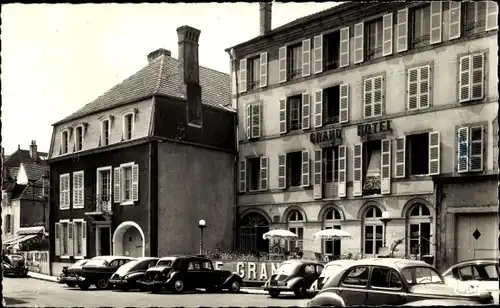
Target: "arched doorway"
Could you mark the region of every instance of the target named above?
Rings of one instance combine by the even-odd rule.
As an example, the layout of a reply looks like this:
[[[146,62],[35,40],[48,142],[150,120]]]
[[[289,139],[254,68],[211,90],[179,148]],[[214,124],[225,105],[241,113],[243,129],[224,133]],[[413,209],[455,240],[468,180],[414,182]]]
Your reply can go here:
[[[363,236],[363,251],[365,255],[375,255],[379,253],[379,249],[383,246],[383,239],[384,227],[380,219],[382,216],[382,211],[377,206],[373,205],[368,208],[365,212],[363,218],[363,225],[364,229]]]
[[[256,212],[252,212],[247,214],[240,219],[240,248],[241,252],[247,253],[253,250],[257,250],[263,252],[268,252],[269,247],[268,240],[263,239],[263,234],[269,231],[269,221],[261,214]]]
[[[298,236],[297,240],[292,240],[288,241],[288,250],[291,251],[294,249],[298,251],[303,251],[303,246],[304,224],[304,218],[302,214],[299,210],[292,210],[288,216],[288,227],[289,231],[290,231]]]
[[[342,220],[340,212],[335,208],[331,207],[324,213],[323,220],[323,229],[336,229],[341,230],[341,222]],[[331,259],[338,259],[341,254],[341,240],[337,238],[332,240],[323,240],[323,253]]]
[[[131,221],[127,221],[120,224],[116,229],[113,235],[113,254],[118,256],[143,257],[145,256],[145,239],[144,234],[140,226],[136,223]]]
[[[409,238],[408,253],[414,255],[427,255],[431,253],[432,232],[431,229],[432,226],[431,221],[431,214],[429,208],[425,205],[421,203],[414,203],[407,213],[407,217],[408,231],[407,238]]]

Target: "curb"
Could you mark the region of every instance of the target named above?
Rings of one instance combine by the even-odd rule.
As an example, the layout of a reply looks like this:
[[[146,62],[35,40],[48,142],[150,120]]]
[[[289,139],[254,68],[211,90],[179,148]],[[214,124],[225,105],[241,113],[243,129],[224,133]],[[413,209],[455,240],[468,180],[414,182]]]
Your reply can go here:
[[[28,277],[35,279],[42,280],[46,281],[53,282],[57,283],[57,277],[44,275],[38,274],[33,275],[33,273],[29,272],[28,273]]]

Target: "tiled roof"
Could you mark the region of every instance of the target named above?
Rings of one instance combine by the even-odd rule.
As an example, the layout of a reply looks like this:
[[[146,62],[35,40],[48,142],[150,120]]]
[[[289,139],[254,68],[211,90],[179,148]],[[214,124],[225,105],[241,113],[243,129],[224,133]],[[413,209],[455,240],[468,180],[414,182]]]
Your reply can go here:
[[[19,167],[21,163],[26,162],[34,162],[31,158],[29,150],[27,150],[17,149],[16,151],[7,157],[7,155],[4,162],[4,166],[13,167]],[[38,156],[47,156],[48,154],[49,153],[42,152],[38,152]]]
[[[28,180],[32,181],[36,180],[40,180],[45,173],[49,171],[49,165],[44,161],[43,161],[39,163],[29,162],[23,163],[23,164]]]
[[[150,97],[156,94],[180,98],[185,98],[186,96],[181,87],[181,79],[179,75],[179,60],[166,55],[161,55],[146,66],[90,103],[80,109],[64,119],[53,124],[55,125],[75,119],[100,111],[108,109],[136,101],[143,98]],[[231,104],[230,95],[230,75],[200,66],[199,74],[200,76],[200,84],[202,88],[202,103],[208,105],[217,107],[226,106]]]

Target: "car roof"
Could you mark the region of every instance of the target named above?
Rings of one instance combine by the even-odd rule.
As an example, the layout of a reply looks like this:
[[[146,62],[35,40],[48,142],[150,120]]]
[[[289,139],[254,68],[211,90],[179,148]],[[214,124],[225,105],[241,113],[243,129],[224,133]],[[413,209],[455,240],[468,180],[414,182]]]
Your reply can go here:
[[[157,260],[161,259],[158,257],[138,257],[140,258],[136,258],[136,260],[141,261]]]
[[[330,266],[331,265],[346,265],[355,262],[355,260],[343,259],[339,260],[336,260],[328,262],[325,266],[326,267]]]
[[[96,259],[97,260],[104,260],[109,262],[110,261],[117,259],[135,260],[137,260],[137,258],[130,257],[124,256],[98,256],[91,259],[92,260]]]
[[[353,266],[358,266],[362,265],[367,266],[384,266],[394,268],[402,268],[412,266],[423,266],[433,268],[433,266],[423,261],[417,260],[413,260],[397,258],[372,258],[368,259],[360,259],[348,265]]]
[[[476,264],[488,264],[492,263],[495,264],[499,264],[499,259],[491,258],[483,258],[479,259],[475,259],[465,260],[453,265],[443,272],[446,273],[458,267]]]

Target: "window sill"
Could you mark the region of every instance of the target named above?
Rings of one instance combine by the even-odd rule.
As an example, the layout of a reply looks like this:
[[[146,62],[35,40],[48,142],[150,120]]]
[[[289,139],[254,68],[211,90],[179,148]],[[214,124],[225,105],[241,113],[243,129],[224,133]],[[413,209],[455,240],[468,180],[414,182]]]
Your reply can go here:
[[[130,200],[128,201],[124,201],[119,204],[125,206],[133,205],[135,204],[134,201]]]
[[[85,207],[83,206],[73,206],[73,209],[82,209]]]
[[[61,207],[58,209],[63,210],[68,210],[71,208],[69,207]]]
[[[70,259],[70,256],[66,255],[62,256],[59,257],[62,259]]]

